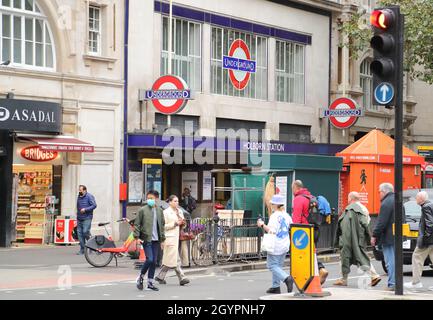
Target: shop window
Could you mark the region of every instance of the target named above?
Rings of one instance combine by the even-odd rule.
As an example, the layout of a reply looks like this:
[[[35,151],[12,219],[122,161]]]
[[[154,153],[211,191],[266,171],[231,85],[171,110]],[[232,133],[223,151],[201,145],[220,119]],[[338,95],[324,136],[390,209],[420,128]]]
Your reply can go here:
[[[280,124],[280,141],[294,143],[311,143],[311,126],[307,126],[287,124]]]
[[[11,66],[18,66],[46,70],[53,70],[55,67],[55,55],[54,44],[52,40],[52,34],[46,17],[39,8],[35,0],[1,0],[0,5],[1,46],[1,62],[10,61]]]
[[[211,36],[211,87],[212,93],[231,96],[267,100],[268,73],[267,50],[267,38],[243,32],[215,27],[212,27]],[[256,73],[251,73],[251,77],[248,86],[243,90],[239,90],[234,87],[230,81],[228,69],[223,69],[223,56],[227,56],[233,41],[237,39],[241,39],[246,43],[250,51],[252,60],[256,61]]]
[[[305,46],[300,44],[290,42],[276,41],[276,97],[277,101],[283,102],[303,104],[305,103]]]
[[[200,117],[196,116],[175,115],[171,115],[171,127],[177,129],[185,136],[186,128],[192,127],[194,133],[199,130],[199,125]],[[155,115],[155,123],[157,126],[156,130],[158,134],[163,134],[167,128],[167,116],[163,114],[157,113]]]
[[[201,24],[179,19],[173,19],[172,28],[173,32],[172,43],[172,74],[179,76],[185,80],[192,91],[201,91]],[[161,74],[164,75],[168,73],[168,41],[169,17],[163,17],[163,35],[161,67]]]

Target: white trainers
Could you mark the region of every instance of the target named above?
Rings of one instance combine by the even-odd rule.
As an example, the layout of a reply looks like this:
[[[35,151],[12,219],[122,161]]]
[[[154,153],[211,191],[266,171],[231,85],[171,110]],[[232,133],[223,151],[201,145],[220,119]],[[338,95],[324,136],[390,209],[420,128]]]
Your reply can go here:
[[[408,283],[404,283],[404,287],[408,289],[421,289],[423,288],[423,284],[420,282],[416,283],[418,284],[414,284],[411,282],[406,282]]]

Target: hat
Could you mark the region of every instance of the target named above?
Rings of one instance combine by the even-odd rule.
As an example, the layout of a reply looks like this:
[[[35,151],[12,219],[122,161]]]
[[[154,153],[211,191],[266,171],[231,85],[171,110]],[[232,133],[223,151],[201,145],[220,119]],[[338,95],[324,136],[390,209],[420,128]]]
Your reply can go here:
[[[270,203],[276,205],[285,205],[285,198],[281,195],[274,195],[271,200]]]

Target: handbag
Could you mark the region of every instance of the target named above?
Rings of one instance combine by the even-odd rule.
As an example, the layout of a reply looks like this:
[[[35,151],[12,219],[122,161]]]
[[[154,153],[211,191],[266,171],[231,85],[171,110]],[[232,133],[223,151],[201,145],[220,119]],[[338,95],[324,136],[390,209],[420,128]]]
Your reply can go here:
[[[272,254],[274,251],[275,250],[276,234],[270,233],[265,233],[262,240],[261,245],[261,251],[265,251]]]
[[[176,214],[178,218],[178,219],[182,219],[184,223],[183,225],[179,226],[180,230],[179,236],[179,240],[182,241],[193,240],[195,237],[194,233],[190,231],[191,232],[187,232],[183,230],[183,227],[185,223],[186,222],[184,218],[181,217],[178,211],[177,210]]]

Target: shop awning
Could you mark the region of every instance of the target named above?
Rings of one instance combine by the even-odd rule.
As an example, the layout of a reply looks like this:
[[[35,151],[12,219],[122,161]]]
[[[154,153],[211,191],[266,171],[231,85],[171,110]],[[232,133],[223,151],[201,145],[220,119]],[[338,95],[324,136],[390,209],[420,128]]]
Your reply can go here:
[[[71,152],[94,153],[94,146],[90,143],[85,142],[70,136],[43,137],[24,136],[20,136],[20,139],[31,141],[39,145],[40,149],[48,151],[67,152]]]

